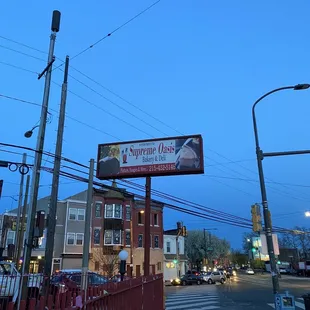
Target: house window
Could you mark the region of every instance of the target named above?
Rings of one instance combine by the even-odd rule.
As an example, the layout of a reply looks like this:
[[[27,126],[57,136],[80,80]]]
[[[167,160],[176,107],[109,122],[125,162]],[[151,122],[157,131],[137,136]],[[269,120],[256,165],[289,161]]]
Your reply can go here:
[[[47,230],[45,229],[44,228],[43,235],[40,239],[39,237],[39,247],[40,249],[45,248],[46,244],[46,236]]]
[[[85,219],[85,209],[77,209],[77,217],[78,221],[84,221]]]
[[[75,208],[69,208],[69,220],[76,220],[77,216],[77,209]]]
[[[126,246],[130,246],[131,244],[131,234],[130,230],[126,230],[125,233],[125,244]]]
[[[95,205],[95,216],[96,218],[100,218],[101,216],[101,206],[102,206],[101,202],[96,202]]]
[[[143,214],[140,212],[142,211],[138,212],[138,224],[143,224],[143,219],[142,221]]]
[[[166,252],[169,253],[171,252],[171,242],[167,242],[166,245]]]
[[[143,234],[139,234],[138,237],[138,247],[142,248],[143,246]]]
[[[121,230],[105,230],[104,239],[104,244],[107,245],[121,245],[122,238],[121,237]]]
[[[82,246],[83,244],[84,238],[84,234],[82,233],[77,233],[76,236],[76,245]]]
[[[157,270],[160,271],[161,271],[161,262],[158,262],[157,265]]]
[[[158,215],[156,212],[154,215],[154,226],[158,226]]]
[[[150,235],[150,248],[152,248],[152,243],[153,245],[152,239],[152,235]]]
[[[15,231],[8,231],[7,234],[7,240],[6,245],[13,244],[14,244],[15,238]]]
[[[130,205],[126,205],[126,221],[130,221],[131,219],[131,206]]]
[[[105,205],[105,218],[110,218],[121,219],[123,218],[122,213],[122,205],[118,204],[111,204],[109,205]]]
[[[73,233],[67,233],[67,245],[74,245],[75,243],[75,234]]]
[[[113,218],[113,205],[105,205],[105,218]]]
[[[94,231],[94,245],[100,245],[100,237],[101,229],[99,228],[95,228]]]
[[[159,248],[159,237],[160,236],[156,235],[154,237],[154,248]]]

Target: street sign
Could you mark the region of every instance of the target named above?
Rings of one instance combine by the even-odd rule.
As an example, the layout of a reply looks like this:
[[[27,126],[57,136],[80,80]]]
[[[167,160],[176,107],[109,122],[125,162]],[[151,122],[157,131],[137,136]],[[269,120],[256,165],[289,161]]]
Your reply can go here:
[[[275,297],[275,309],[278,310],[295,310],[295,303],[294,296],[289,294],[287,292],[284,294],[276,294]]]

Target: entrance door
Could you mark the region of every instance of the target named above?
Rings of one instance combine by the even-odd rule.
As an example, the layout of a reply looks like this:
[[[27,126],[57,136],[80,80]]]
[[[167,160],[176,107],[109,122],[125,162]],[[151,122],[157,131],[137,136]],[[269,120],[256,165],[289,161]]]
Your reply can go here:
[[[155,273],[155,265],[151,265],[151,274],[154,275],[155,275],[156,271]]]
[[[140,265],[136,265],[136,277],[140,277],[141,274]]]

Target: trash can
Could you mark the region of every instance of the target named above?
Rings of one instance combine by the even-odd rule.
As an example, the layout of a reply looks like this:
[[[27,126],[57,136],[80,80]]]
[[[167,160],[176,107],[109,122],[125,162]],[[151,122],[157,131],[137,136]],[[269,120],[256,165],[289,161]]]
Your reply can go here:
[[[310,295],[309,293],[307,294],[302,296],[304,300],[305,308],[305,310],[310,310]]]

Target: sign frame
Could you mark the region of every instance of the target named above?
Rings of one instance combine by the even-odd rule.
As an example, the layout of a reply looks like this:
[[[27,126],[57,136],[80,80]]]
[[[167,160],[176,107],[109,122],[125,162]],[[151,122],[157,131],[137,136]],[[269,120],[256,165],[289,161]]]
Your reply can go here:
[[[129,141],[108,143],[98,144],[97,157],[96,177],[101,180],[118,179],[125,179],[143,177],[168,176],[179,175],[200,174],[204,174],[204,167],[203,144],[203,137],[199,134],[193,134],[195,135],[179,136],[151,139],[137,140],[133,140]],[[160,171],[130,173],[126,173],[112,174],[104,176],[100,175],[100,168],[99,170],[101,151],[103,147],[115,146],[119,146],[129,144],[135,144],[144,143],[165,141],[172,140],[186,140],[191,138],[195,139],[199,139],[199,168],[191,169],[178,170]]]

